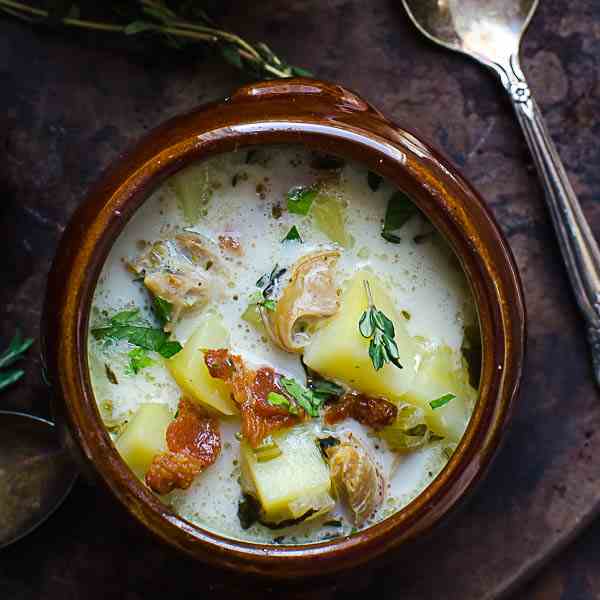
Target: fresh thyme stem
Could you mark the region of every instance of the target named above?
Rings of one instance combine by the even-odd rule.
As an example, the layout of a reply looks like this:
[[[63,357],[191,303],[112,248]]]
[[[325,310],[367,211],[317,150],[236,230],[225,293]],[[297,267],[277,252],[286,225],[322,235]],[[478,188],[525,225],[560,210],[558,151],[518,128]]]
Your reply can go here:
[[[235,34],[215,27],[212,19],[202,10],[195,8],[193,13],[201,22],[191,22],[178,14],[159,0],[139,0],[131,3],[138,7],[139,19],[129,23],[106,22],[86,19],[68,14],[59,20],[64,26],[127,35],[133,35],[141,33],[158,34],[166,41],[172,43],[178,39],[178,46],[185,42],[209,44],[218,48],[225,59],[237,68],[249,71],[255,76],[284,78],[294,76],[305,76],[310,75],[309,71],[289,65],[271,51],[265,43],[252,44]],[[0,0],[0,12],[31,24],[42,22],[51,16],[49,11],[14,0]]]
[[[370,340],[369,347],[369,355],[376,371],[380,370],[387,362],[391,363],[398,368],[403,368],[399,360],[399,352],[395,338],[395,329],[392,321],[381,311],[377,309],[374,303],[369,282],[363,279],[364,286],[368,300],[368,309],[362,313],[358,325],[359,332],[365,338]]]
[[[366,280],[363,281],[367,296],[369,308],[373,307],[374,303],[370,286],[369,282]]]

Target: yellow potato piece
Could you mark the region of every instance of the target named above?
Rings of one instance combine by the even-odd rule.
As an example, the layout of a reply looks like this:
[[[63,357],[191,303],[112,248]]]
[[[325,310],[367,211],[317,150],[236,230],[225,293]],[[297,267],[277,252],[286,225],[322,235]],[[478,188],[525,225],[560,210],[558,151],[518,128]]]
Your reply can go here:
[[[143,479],[154,457],[158,454],[166,450],[166,430],[173,417],[168,407],[163,404],[142,404],[118,439],[115,445],[121,456],[136,475]]]
[[[339,312],[328,320],[314,335],[304,354],[304,362],[311,368],[326,378],[340,380],[356,390],[366,394],[391,398],[400,396],[408,390],[415,376],[416,355],[418,351],[417,345],[407,332],[403,322],[387,292],[377,277],[370,271],[360,271],[352,277],[342,298]],[[389,363],[378,371],[375,370],[368,353],[369,341],[360,334],[358,326],[361,315],[369,307],[364,285],[365,280],[369,282],[375,306],[393,322],[402,370]]]
[[[191,400],[214,409],[225,415],[238,414],[237,406],[231,398],[231,387],[221,380],[212,377],[209,372],[204,361],[204,350],[228,348],[229,342],[229,335],[222,322],[218,316],[210,314],[206,316],[196,330],[184,345],[182,350],[171,358],[165,361],[167,366],[173,377],[184,393]]]
[[[451,350],[448,346],[443,346],[425,355],[419,368],[418,373],[408,392],[401,400],[420,407],[425,411],[425,419],[430,429],[435,433],[455,441],[459,441],[465,430],[478,395],[477,391],[470,386],[467,366],[459,352]],[[430,402],[448,393],[457,396],[446,404],[436,409],[431,409]]]
[[[240,454],[243,479],[256,496],[262,506],[266,521],[277,523],[290,519],[297,519],[310,510],[315,510],[322,514],[329,511],[335,504],[330,494],[331,486],[329,470],[320,452],[315,435],[301,426],[278,432],[272,435],[273,442],[279,447],[281,454],[275,458],[261,463],[257,458],[255,452],[244,440],[241,444]]]

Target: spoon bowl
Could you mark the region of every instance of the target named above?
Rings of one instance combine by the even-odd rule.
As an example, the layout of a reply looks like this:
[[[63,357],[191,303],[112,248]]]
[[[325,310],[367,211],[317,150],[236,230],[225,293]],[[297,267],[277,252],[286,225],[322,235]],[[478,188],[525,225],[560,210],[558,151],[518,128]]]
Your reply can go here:
[[[521,39],[538,5],[538,0],[402,0],[406,12],[417,28],[430,40],[444,47],[467,55],[493,70],[499,78],[510,100],[534,159],[545,194],[549,210],[576,300],[585,320],[596,382],[600,386],[600,272],[600,251],[545,124],[540,109],[535,101],[520,65],[519,54]]]
[[[62,503],[70,491],[76,479],[77,471],[64,450],[57,443],[54,425],[49,421],[23,413],[0,411],[0,506],[0,549],[17,541],[28,534],[44,522]]]
[[[464,53],[491,67],[495,64],[501,64],[506,57],[518,50],[521,39],[538,5],[538,0],[487,1],[475,0],[403,0],[406,11],[417,28],[429,39],[452,50]]]

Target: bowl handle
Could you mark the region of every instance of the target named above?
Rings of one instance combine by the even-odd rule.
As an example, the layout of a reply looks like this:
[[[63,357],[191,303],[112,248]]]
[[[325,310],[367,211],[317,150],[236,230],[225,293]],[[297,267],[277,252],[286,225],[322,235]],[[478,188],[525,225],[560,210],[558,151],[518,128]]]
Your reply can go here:
[[[291,78],[287,79],[269,80],[247,85],[237,89],[228,100],[235,103],[241,103],[265,100],[293,100],[308,96],[321,98],[334,103],[337,107],[347,111],[364,112],[375,116],[387,123],[385,116],[355,93],[339,85],[326,82],[320,80],[304,78]]]

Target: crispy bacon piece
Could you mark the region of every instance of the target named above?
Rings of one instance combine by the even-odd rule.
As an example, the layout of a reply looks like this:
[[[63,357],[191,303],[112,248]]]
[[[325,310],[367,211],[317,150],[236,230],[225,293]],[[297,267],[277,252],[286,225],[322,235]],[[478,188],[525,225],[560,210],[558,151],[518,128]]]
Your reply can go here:
[[[185,489],[189,488],[194,479],[202,470],[202,462],[192,456],[170,452],[165,452],[155,456],[149,470],[146,475],[146,483],[151,489],[161,495],[166,494],[172,491],[176,488],[181,489]]]
[[[351,393],[347,393],[337,402],[329,406],[325,414],[324,419],[327,424],[333,424],[342,421],[347,418],[352,418],[360,423],[371,427],[377,430],[392,424],[396,418],[398,410],[394,404],[382,398],[370,397],[363,394]]]
[[[216,461],[221,449],[221,443],[217,420],[204,413],[201,409],[186,398],[182,398],[180,402],[177,416],[167,429],[166,440],[168,451],[155,456],[146,476],[146,482],[149,487],[161,495],[171,492],[175,488],[186,489],[190,486],[195,476]]]
[[[218,235],[219,246],[222,250],[230,252],[239,256],[243,254],[242,246],[239,240],[235,237],[231,235]]]
[[[271,367],[262,367],[255,371],[246,367],[241,357],[230,353],[226,350],[210,350],[205,353],[205,362],[212,377],[221,379],[231,384],[234,398],[240,408],[242,419],[241,433],[254,449],[258,447],[264,438],[277,429],[291,426],[299,422],[303,415],[303,411],[299,408],[299,415],[290,414],[284,407],[271,405],[267,400],[267,395],[271,392],[283,393],[278,385],[276,372]]]

